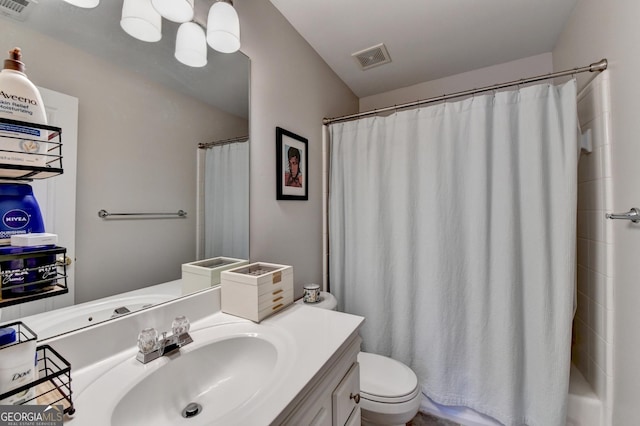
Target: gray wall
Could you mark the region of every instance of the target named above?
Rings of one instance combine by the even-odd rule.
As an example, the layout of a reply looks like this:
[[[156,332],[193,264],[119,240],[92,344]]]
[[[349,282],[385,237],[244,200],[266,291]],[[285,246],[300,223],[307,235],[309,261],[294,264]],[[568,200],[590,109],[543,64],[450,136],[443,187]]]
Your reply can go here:
[[[10,45],[18,45],[29,52],[28,75],[36,84],[78,97],[80,101],[78,167],[76,295],[78,302],[181,277],[180,264],[195,258],[195,214],[185,221],[165,221],[105,222],[97,217],[97,210],[195,210],[195,143],[210,139],[210,129],[223,125],[229,130],[228,137],[237,135],[236,128],[244,124],[231,117],[217,116],[201,104],[148,82],[135,75],[128,75],[129,83],[119,82],[118,71],[108,64],[79,51],[71,51],[36,34],[13,34],[3,19],[0,37]],[[357,112],[359,100],[267,0],[236,0],[234,4],[240,16],[242,51],[251,58],[250,119],[251,150],[250,213],[250,255],[252,260],[293,264],[296,296],[301,295],[303,283],[322,281],[321,118]],[[277,125],[307,138],[309,142],[309,201],[276,201],[275,130]],[[123,118],[134,115],[150,130],[169,123],[160,133],[167,134],[164,138],[141,131],[107,125],[103,118],[107,114]],[[121,84],[143,104],[120,103],[113,89]],[[51,67],[59,57],[73,58],[68,66]],[[184,125],[170,125],[177,115]]]
[[[250,260],[281,263],[294,266],[295,297],[301,296],[303,283],[322,282],[322,219],[321,174],[322,170],[321,133],[322,118],[358,112],[358,99],[272,5],[268,0],[235,0],[234,5],[240,14],[242,50],[252,59],[250,125],[251,142],[250,219]],[[309,201],[276,201],[275,145],[275,131],[276,125],[309,139]]]
[[[612,127],[611,162],[614,211],[625,211],[640,204],[640,179],[638,175],[640,121],[637,116],[640,109],[640,80],[637,73],[640,66],[638,17],[640,13],[640,2],[629,0],[619,0],[607,2],[596,0],[579,0],[553,52],[554,68],[558,70],[587,64],[605,57],[609,60],[609,70],[611,79]],[[606,378],[613,381],[613,425],[626,425],[637,424],[640,417],[640,405],[637,400],[640,393],[640,334],[638,330],[640,323],[640,286],[637,281],[640,276],[640,265],[637,254],[640,250],[640,227],[624,221],[615,221],[610,224],[613,234],[613,271],[614,279],[612,292],[614,300],[613,347],[614,356],[613,377]],[[588,75],[580,75],[579,80],[584,82]]]

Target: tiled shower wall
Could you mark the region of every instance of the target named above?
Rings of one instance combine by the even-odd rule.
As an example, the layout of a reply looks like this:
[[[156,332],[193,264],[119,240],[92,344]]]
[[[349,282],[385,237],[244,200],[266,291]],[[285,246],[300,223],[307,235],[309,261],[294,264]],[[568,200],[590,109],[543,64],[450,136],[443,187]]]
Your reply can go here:
[[[591,82],[578,96],[578,113],[582,133],[591,130],[593,146],[591,153],[581,152],[578,168],[577,264],[577,310],[574,318],[572,360],[590,384],[603,403],[604,424],[610,424],[613,383],[613,286],[612,220],[606,219],[605,214],[612,211],[612,188],[610,155],[611,139],[611,115],[608,72],[604,71]]]

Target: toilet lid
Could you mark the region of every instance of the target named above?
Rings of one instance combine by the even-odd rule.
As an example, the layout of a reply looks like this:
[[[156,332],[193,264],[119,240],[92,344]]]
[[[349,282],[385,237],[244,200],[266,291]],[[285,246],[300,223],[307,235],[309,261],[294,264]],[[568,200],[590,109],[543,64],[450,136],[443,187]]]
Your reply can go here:
[[[360,365],[360,387],[363,398],[374,399],[384,398],[387,402],[389,398],[398,399],[396,402],[402,402],[415,396],[418,385],[417,377],[411,369],[402,363],[393,359],[375,354],[363,352],[358,353],[358,361]]]

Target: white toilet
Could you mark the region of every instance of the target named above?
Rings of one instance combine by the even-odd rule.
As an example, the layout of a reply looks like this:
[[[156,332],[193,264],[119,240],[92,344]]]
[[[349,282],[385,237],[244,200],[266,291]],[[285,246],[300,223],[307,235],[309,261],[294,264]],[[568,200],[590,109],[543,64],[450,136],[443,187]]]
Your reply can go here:
[[[362,421],[362,425],[404,425],[416,415],[420,407],[421,395],[416,375],[411,369],[402,363],[387,357],[361,351],[358,356],[358,362],[360,366],[360,402]],[[337,310],[337,299],[331,293],[321,292],[319,303],[304,303],[302,298],[295,303],[326,309]]]

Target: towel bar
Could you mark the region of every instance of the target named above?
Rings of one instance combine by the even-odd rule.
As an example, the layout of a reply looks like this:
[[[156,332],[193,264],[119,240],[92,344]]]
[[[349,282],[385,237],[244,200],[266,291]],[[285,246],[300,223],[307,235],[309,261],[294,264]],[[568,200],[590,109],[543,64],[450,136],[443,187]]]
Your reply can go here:
[[[183,210],[178,210],[177,212],[159,213],[110,213],[103,209],[98,212],[98,217],[105,219],[111,216],[168,216],[185,217],[187,216],[187,212]]]

